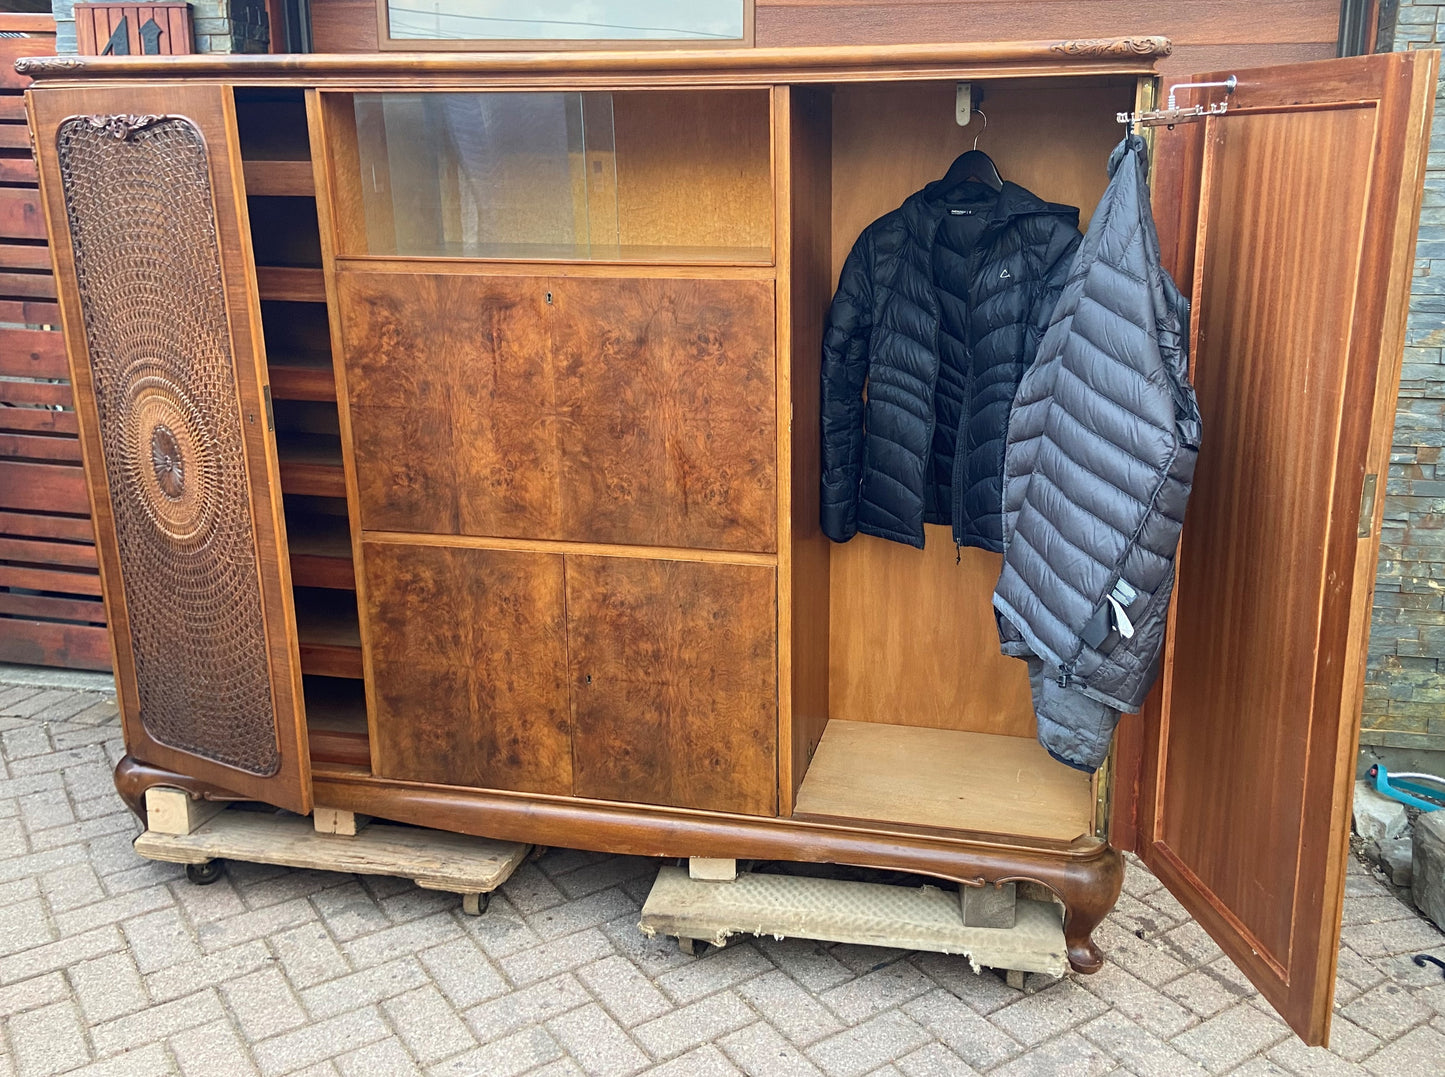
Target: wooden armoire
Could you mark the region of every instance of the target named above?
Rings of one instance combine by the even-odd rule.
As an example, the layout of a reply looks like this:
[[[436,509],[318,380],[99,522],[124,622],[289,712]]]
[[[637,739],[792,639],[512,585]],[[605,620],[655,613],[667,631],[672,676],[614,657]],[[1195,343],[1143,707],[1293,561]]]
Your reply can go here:
[[[865,538],[833,546],[818,532],[820,332],[842,261],[862,228],[942,172],[976,138],[1009,180],[1092,213],[1124,112],[1163,101],[1153,65],[1169,43],[1147,39],[818,49],[22,60],[54,248],[128,749],[116,785],[133,807],[157,783],[307,812],[317,805],[491,838],[648,855],[827,862],[916,872],[972,886],[1032,879],[1062,899],[1071,965],[1088,973],[1104,959],[1090,936],[1119,895],[1122,845],[1135,849],[1307,1040],[1328,1033],[1371,594],[1436,69],[1433,51],[1229,72],[1238,89],[1181,90],[1180,104],[1226,103],[1225,114],[1154,131],[1154,203],[1169,265],[1193,301],[1192,360],[1205,428],[1160,686],[1115,763],[1093,778],[1054,762],[1037,746],[1023,663],[999,656],[989,598],[1000,562],[931,528],[925,551]],[[969,82],[988,126],[955,123],[956,83]]]

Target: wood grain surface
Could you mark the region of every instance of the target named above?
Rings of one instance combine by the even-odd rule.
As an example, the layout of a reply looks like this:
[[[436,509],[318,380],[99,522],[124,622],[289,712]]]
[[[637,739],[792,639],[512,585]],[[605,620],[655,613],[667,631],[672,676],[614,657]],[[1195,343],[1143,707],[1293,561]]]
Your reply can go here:
[[[339,276],[351,422],[364,529],[770,551],[776,548],[772,286],[768,282],[501,277],[343,273]]]
[[[772,815],[776,805],[776,636],[775,571],[764,567],[569,555],[567,559],[567,611],[574,735],[574,790],[583,797],[758,815]]]
[[[362,543],[376,715],[374,756],[378,775],[471,787],[557,793],[571,793],[572,767],[567,704],[567,646],[561,556],[438,547]]]
[[[1182,219],[1168,247],[1177,259],[1192,256],[1195,307],[1194,376],[1203,415],[1204,441],[1180,551],[1173,628],[1162,681],[1159,724],[1147,723],[1140,840],[1147,861],[1308,1043],[1326,1039],[1334,981],[1365,653],[1383,499],[1377,499],[1361,536],[1361,493],[1366,473],[1386,474],[1437,53],[1360,57],[1330,64],[1244,71],[1227,119],[1209,122],[1192,152],[1165,169],[1164,191],[1192,173],[1203,177],[1197,219]]]
[[[829,722],[798,794],[795,815],[903,823],[934,829],[1005,834],[1069,841],[1089,834],[1093,805],[1092,778],[1054,761],[1034,739],[951,730],[835,720]]]

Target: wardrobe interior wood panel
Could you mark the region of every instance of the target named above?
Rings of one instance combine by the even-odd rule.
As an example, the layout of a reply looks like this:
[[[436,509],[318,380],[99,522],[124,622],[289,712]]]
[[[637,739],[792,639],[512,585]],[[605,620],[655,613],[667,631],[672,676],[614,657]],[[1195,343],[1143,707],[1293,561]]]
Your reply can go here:
[[[1034,737],[1035,725],[1025,666],[1000,654],[990,597],[1002,564],[999,555],[971,548],[956,553],[949,526],[927,525],[925,551],[861,535],[830,550],[829,712],[832,718]],[[1043,199],[1080,207],[1082,229],[1108,182],[1103,163],[1120,136],[1113,112],[1132,107],[1137,83],[1129,79],[1089,79],[1062,86],[1004,80],[982,83],[981,116],[962,129],[954,121],[955,84],[936,82],[841,85],[834,89],[832,105],[831,295],[843,263],[862,229],[945,172],[957,154],[977,143],[993,157],[1005,179],[1020,184]],[[1068,94],[1070,108],[1058,109],[1059,94]]]
[[[861,534],[833,551],[831,569],[829,708],[834,719],[973,731],[1033,738],[1035,723],[1025,664],[1000,653],[990,597],[1000,569],[1000,556],[973,548],[955,549],[948,527],[928,524],[924,551]]]
[[[1035,740],[1013,736],[835,720],[830,722],[798,794],[795,815],[872,820],[915,826],[1071,841],[1090,832],[1094,802],[1090,776],[1055,764]]]
[[[744,91],[613,93],[616,171],[616,210],[620,243],[625,247],[677,247],[698,246],[740,249],[755,259],[768,260],[773,232],[769,137],[769,97],[766,91]]]
[[[779,404],[791,414],[789,517],[791,536],[791,626],[790,666],[783,671],[791,677],[791,702],[782,719],[789,723],[789,756],[781,761],[780,788],[781,810],[786,814],[829,718],[828,634],[830,545],[820,528],[821,450],[819,392],[823,323],[830,296],[831,238],[831,94],[827,88],[789,87],[788,91],[788,218],[790,263],[787,267],[790,316],[789,399]]]
[[[458,786],[569,794],[572,786],[563,559],[559,555],[363,542],[372,681],[376,698],[374,770],[382,776]]]
[[[574,736],[574,791],[578,796],[771,816],[776,809],[776,572],[769,567],[680,561],[567,555],[567,612]]]

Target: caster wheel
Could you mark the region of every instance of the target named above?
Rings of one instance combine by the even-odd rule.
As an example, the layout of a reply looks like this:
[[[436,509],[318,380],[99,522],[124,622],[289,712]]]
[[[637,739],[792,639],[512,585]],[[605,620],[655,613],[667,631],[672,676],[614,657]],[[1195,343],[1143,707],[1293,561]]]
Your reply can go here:
[[[195,885],[209,885],[219,880],[223,874],[223,860],[212,860],[202,863],[186,864],[186,874],[188,881]]]
[[[477,894],[470,893],[461,895],[463,913],[470,916],[479,916],[486,912],[489,906],[490,898],[490,893],[483,893]]]

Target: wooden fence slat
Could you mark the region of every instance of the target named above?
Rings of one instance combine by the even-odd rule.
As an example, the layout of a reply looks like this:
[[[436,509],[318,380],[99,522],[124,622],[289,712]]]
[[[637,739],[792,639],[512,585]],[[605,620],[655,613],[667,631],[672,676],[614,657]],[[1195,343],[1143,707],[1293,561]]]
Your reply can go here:
[[[30,564],[64,566],[72,568],[93,569],[97,567],[96,551],[93,545],[41,541],[0,537],[0,561],[25,562]]]
[[[30,142],[28,130],[24,122],[0,122],[0,149],[30,149]]]
[[[35,184],[38,179],[37,168],[34,161],[30,156],[16,156],[0,157],[0,183],[13,184]]]
[[[0,432],[0,458],[7,458],[75,463],[83,462],[78,438]]]
[[[56,289],[55,278],[48,268],[43,272],[8,271],[8,266],[3,259],[3,252],[0,252],[0,272],[0,295],[13,298],[56,299]]]
[[[7,270],[33,270],[51,273],[53,269],[48,245],[9,243],[0,243],[0,268]],[[6,162],[0,158],[0,181],[4,180],[3,167]]]
[[[0,586],[13,587],[39,591],[84,595],[99,597],[101,593],[99,576],[93,573],[75,572],[0,564]]]
[[[30,85],[31,79],[16,72],[14,68],[14,61],[22,57],[54,54],[54,40],[53,36],[48,39],[41,37],[10,38],[0,39],[0,89],[18,90],[22,91]],[[0,26],[0,29],[10,29],[6,26]]]
[[[11,407],[0,405],[0,431],[19,433],[45,433],[78,435],[78,423],[74,411],[59,411],[45,408]]]
[[[78,542],[94,542],[93,524],[88,517],[71,517],[26,513],[0,512],[0,535],[6,535],[64,540]]]
[[[57,331],[0,328],[0,377],[54,378],[68,379],[69,371],[63,334]]]
[[[26,118],[23,95],[13,92],[0,92],[0,120],[16,122],[23,122]]]
[[[32,188],[0,188],[0,237],[43,240],[48,238],[38,191]],[[4,118],[4,107],[7,99],[0,97],[0,118]]]
[[[105,624],[105,612],[103,603],[95,600],[61,598],[50,596],[0,592],[0,616],[76,621],[101,625]]]
[[[0,460],[0,508],[86,515],[91,511],[82,467],[69,465],[33,463]]]
[[[0,403],[70,407],[72,403],[71,387],[66,383],[36,382],[5,378],[0,378]]]
[[[67,668],[106,671],[111,670],[111,656],[108,631],[104,628],[88,625],[62,624],[15,619],[0,619],[0,661],[34,665],[62,666]]]
[[[59,327],[59,303],[53,302],[28,300],[18,301],[0,299],[0,322],[33,326],[45,325]]]

